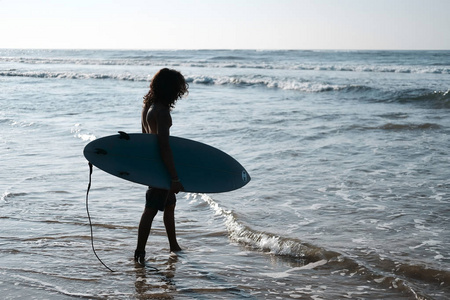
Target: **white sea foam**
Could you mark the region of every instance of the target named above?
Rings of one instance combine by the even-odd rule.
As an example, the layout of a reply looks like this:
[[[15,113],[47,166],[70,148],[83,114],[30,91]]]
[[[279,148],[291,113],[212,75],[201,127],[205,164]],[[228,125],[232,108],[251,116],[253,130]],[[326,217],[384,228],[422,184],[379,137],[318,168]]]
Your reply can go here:
[[[38,64],[48,65],[49,64],[99,66],[158,66],[181,67],[210,68],[225,68],[248,69],[265,69],[270,70],[277,69],[284,70],[315,71],[352,72],[394,73],[413,73],[422,74],[426,73],[437,74],[450,74],[450,68],[446,66],[408,65],[394,65],[359,64],[309,63],[301,63],[271,62],[240,60],[236,60],[232,57],[220,59],[191,61],[178,60],[175,56],[173,60],[150,59],[99,59],[77,58],[49,58],[27,57],[0,57],[0,62],[9,63],[17,63],[37,65]]]
[[[348,89],[349,91],[354,89],[365,88],[352,85],[343,85],[329,84],[318,82],[306,82],[302,80],[286,78],[270,77],[235,76],[222,76],[218,77],[199,75],[190,75],[186,77],[186,81],[198,84],[232,85],[241,86],[258,86],[270,88],[276,88],[286,90],[291,90],[315,93],[320,92],[339,91]]]
[[[0,201],[6,202],[7,197],[10,195],[10,192],[6,191],[0,196]]]
[[[300,267],[297,267],[289,269],[283,272],[265,273],[260,273],[263,275],[273,278],[283,278],[291,276],[291,274],[290,273],[307,270],[311,270],[320,266],[321,266],[325,265],[328,261],[323,259],[315,262],[310,263]]]
[[[29,127],[35,124],[34,122],[20,121],[12,121],[11,124],[11,126],[28,127]]]
[[[88,133],[82,133],[81,130],[82,132],[81,124],[77,123],[72,127],[71,132],[72,133],[74,137],[78,138],[84,141],[92,141],[96,139],[97,138],[95,135]]]
[[[304,82],[293,79],[284,79],[267,77],[265,78],[257,78],[242,76],[217,76],[195,75],[189,75],[186,78],[187,82],[198,84],[249,86],[260,86],[270,88],[277,88],[287,90],[294,90],[304,92],[321,92],[336,91],[354,88],[350,85],[336,85],[317,82]],[[110,80],[133,81],[150,81],[150,75],[126,74],[113,74],[89,73],[37,71],[15,71],[4,71],[0,72],[0,76],[22,77],[41,78],[68,79],[75,79],[82,80],[91,79]]]
[[[26,276],[12,274],[8,275],[19,280],[15,285],[19,285],[25,283],[29,284],[36,285],[40,288],[44,288],[44,289],[57,292],[61,294],[73,297],[89,298],[94,296],[93,295],[76,291],[70,291],[64,287],[56,285],[55,284],[55,283],[48,282]]]
[[[322,257],[322,250],[309,245],[303,244],[298,241],[284,238],[280,236],[268,233],[255,231],[244,225],[238,221],[232,212],[224,209],[208,195],[204,194],[200,194],[201,199],[207,203],[212,208],[216,215],[220,215],[224,218],[230,239],[236,242],[240,243],[265,251],[269,251],[275,254],[296,257],[304,257],[311,256],[310,258]],[[188,197],[196,197],[199,195],[192,194]]]
[[[35,71],[23,71],[11,70],[9,71],[0,71],[0,76],[15,77],[45,78],[64,79],[95,79],[112,80],[135,81],[149,81],[149,75],[123,74],[112,74],[87,73],[67,72]]]

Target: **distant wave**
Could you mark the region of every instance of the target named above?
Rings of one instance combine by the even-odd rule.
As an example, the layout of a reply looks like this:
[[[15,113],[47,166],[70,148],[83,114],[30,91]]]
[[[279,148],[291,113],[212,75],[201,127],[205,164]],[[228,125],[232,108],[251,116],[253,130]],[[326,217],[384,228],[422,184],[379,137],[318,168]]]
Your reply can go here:
[[[188,82],[198,84],[225,85],[248,86],[258,86],[270,88],[276,88],[286,90],[290,90],[315,93],[336,91],[351,92],[363,92],[371,90],[373,89],[371,87],[359,85],[339,85],[317,82],[312,82],[286,78],[278,78],[257,76],[253,77],[249,76],[224,76],[220,77],[206,76],[200,76],[187,76],[186,79]]]
[[[225,55],[227,56],[216,56],[210,59],[213,60],[245,60],[249,58],[242,56]]]
[[[385,91],[365,85],[343,84],[331,84],[324,82],[316,82],[293,78],[274,77],[259,75],[214,76],[200,75],[186,75],[186,81],[193,84],[214,85],[221,85],[245,87],[257,86],[274,89],[290,90],[311,93],[333,92],[354,93],[370,93],[370,100],[378,102],[409,103],[422,104],[432,108],[436,108],[445,109],[450,108],[450,90],[442,91],[436,91],[424,89],[411,89],[391,91]],[[148,82],[152,79],[150,74],[134,74],[130,73],[116,74],[64,72],[33,71],[5,70],[0,72],[0,77],[21,77],[80,80],[86,79]],[[367,98],[366,94],[363,98]]]
[[[386,124],[375,128],[377,129],[392,130],[420,130],[433,129],[437,129],[441,128],[441,126],[437,124],[430,123],[418,124],[399,124],[388,123]]]
[[[242,68],[265,69],[278,69],[308,71],[326,71],[349,72],[409,73],[450,74],[450,66],[443,64],[435,64],[427,66],[421,65],[400,65],[354,64],[324,63],[300,63],[296,62],[292,63],[284,61],[279,62],[254,60],[244,57],[228,55],[230,56],[217,56],[207,59],[200,60],[196,59],[192,60],[188,59],[184,60],[178,57],[160,57],[144,56],[135,58],[107,59],[79,58],[61,58],[17,57],[0,57],[0,62],[11,63],[36,64],[54,64],[77,65],[91,65],[150,66],[187,67],[210,68]]]
[[[266,77],[256,76],[258,77],[234,76],[215,76],[193,75],[189,75],[185,77],[187,82],[196,84],[215,85],[255,86],[288,90],[292,90],[304,92],[318,92],[341,91],[347,92],[356,91],[367,91],[372,89],[368,86],[352,85],[336,85],[318,82],[298,81],[294,79],[290,79]],[[0,76],[11,77],[53,78],[58,79],[89,79],[112,80],[137,81],[150,81],[150,75],[120,74],[81,73],[71,72],[60,72],[26,71],[8,70],[10,71],[0,71]]]
[[[109,74],[87,73],[65,72],[32,71],[27,71],[23,72],[15,70],[11,70],[7,71],[0,71],[0,76],[9,77],[20,77],[43,78],[71,79],[108,79],[115,80],[138,81],[147,81],[151,78],[148,76],[142,76],[130,74]]]
[[[337,252],[324,249],[304,242],[299,240],[288,238],[266,232],[257,231],[241,223],[233,213],[224,209],[208,195],[196,195],[201,197],[211,208],[216,214],[223,217],[231,240],[251,248],[265,252],[269,252],[279,256],[284,256],[304,260],[305,266],[291,269],[284,272],[261,274],[276,278],[289,277],[288,273],[306,269],[311,269],[327,265],[332,268],[338,270],[347,276],[352,276],[357,275],[380,284],[395,288],[412,295],[419,299],[425,297],[415,285],[418,282],[427,285],[433,285],[437,287],[450,283],[450,271],[432,269],[425,266],[393,261],[385,257],[381,258],[376,254],[372,254],[368,262],[362,261],[360,258],[356,260],[350,257]]]
[[[407,92],[399,95],[398,100],[401,102],[421,102],[430,103],[434,104],[436,108],[450,108],[450,90],[444,91],[436,91],[420,90],[416,91],[412,90]]]
[[[425,130],[440,129],[441,127],[440,125],[432,123],[414,124],[407,124],[391,123],[387,123],[382,125],[378,126],[369,127],[357,125],[350,126],[349,130],[350,129],[372,130],[390,130],[394,131],[409,130],[413,131],[414,130]]]
[[[450,90],[442,91],[435,91],[424,89],[406,89],[408,90],[403,90],[391,92],[386,93],[379,101],[384,102],[410,103],[425,105],[432,108],[441,109],[446,109],[450,108]]]

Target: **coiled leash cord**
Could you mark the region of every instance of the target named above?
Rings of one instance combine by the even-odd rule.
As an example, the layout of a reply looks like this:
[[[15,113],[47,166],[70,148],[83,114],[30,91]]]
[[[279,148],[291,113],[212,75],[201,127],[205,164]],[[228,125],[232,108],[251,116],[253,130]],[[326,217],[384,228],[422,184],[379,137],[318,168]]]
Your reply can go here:
[[[88,197],[91,186],[91,179],[93,171],[93,167],[92,163],[89,162],[89,182],[86,195],[86,208],[87,214],[89,221],[90,228],[91,242],[92,249],[96,257],[103,265],[106,268],[110,271],[112,272],[116,272],[115,271],[108,267],[99,257],[96,252],[94,245],[93,228],[89,211],[88,202]]]

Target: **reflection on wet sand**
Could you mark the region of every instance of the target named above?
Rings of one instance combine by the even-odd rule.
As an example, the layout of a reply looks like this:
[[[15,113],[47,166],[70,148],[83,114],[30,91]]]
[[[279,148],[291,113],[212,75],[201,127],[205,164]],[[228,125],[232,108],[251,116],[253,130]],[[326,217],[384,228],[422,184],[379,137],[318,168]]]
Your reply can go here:
[[[172,279],[174,278],[176,269],[176,264],[178,261],[178,255],[172,252],[169,256],[167,262],[160,264],[154,259],[147,260],[145,266],[136,263],[135,269],[136,275],[135,287],[137,299],[173,299],[173,292],[176,291],[176,287]]]

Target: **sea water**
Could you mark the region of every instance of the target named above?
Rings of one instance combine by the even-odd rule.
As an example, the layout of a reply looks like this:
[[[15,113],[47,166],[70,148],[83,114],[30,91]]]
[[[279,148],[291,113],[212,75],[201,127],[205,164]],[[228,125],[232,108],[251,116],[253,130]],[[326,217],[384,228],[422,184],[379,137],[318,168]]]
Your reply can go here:
[[[286,299],[447,299],[450,295],[450,139],[450,51],[284,51],[216,50],[150,51],[58,50],[4,50],[0,52],[0,293],[4,299],[69,299],[79,297],[93,299]],[[96,258],[91,248],[90,229],[85,206],[89,167],[81,152],[89,141],[121,131],[139,133],[142,101],[154,73],[164,67],[175,68],[184,74],[190,86],[189,95],[178,102],[174,110],[171,134],[204,142],[225,151],[240,161],[252,176],[252,181],[242,189],[222,194],[179,194],[176,211],[177,233],[182,252],[170,254],[161,213],[155,219],[147,247],[148,268],[136,267],[133,261],[139,219],[144,207],[146,187],[119,179],[94,167],[89,203],[97,254],[114,272],[108,271]]]

